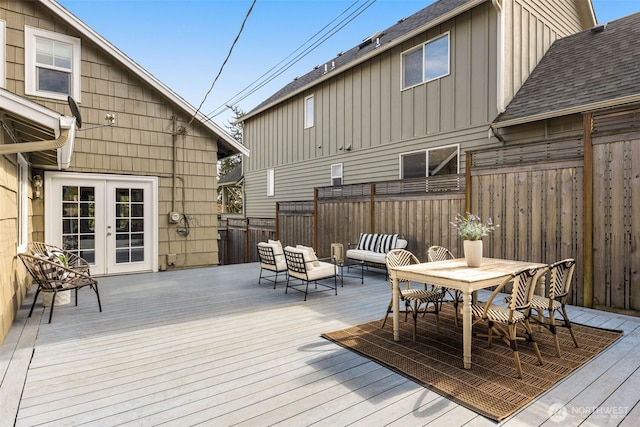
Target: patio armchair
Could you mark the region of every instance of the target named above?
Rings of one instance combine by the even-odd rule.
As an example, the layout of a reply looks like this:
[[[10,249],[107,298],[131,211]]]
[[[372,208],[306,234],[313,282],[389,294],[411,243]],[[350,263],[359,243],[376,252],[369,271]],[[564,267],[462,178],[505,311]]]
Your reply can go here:
[[[487,302],[483,304],[472,304],[471,308],[474,319],[473,326],[483,322],[487,323],[488,331],[486,335],[479,334],[476,336],[487,336],[489,348],[494,337],[499,338],[507,344],[513,351],[518,377],[522,379],[522,369],[518,350],[517,341],[525,340],[532,343],[540,365],[544,364],[539,349],[535,341],[529,321],[530,307],[532,297],[538,280],[547,272],[549,268],[526,268],[513,273],[497,286],[490,296]],[[503,291],[505,286],[512,283],[512,290],[506,306],[492,303]],[[517,335],[517,325],[522,325],[525,330],[525,336]]]
[[[571,327],[571,323],[567,314],[565,306],[570,289],[575,265],[575,259],[566,259],[554,263],[549,266],[549,273],[550,279],[546,298],[545,296],[533,295],[531,302],[531,307],[532,313],[531,319],[542,325],[552,333],[554,338],[557,357],[561,357],[560,347],[556,327],[561,326],[567,327],[574,342],[576,348],[579,348],[577,340]],[[562,323],[556,324],[555,316],[557,312],[561,317]],[[545,310],[548,314],[548,317],[544,317]],[[537,316],[533,316],[535,310]]]
[[[293,247],[288,246],[284,248],[284,253],[288,272],[285,293],[288,293],[289,288],[305,293],[304,301],[306,301],[310,282],[314,283],[316,290],[318,285],[325,287],[328,290],[333,290],[337,296],[337,280],[339,276],[339,267],[333,262],[328,262],[317,258],[312,248],[303,246]],[[331,281],[327,282],[327,279],[333,279],[331,285]],[[297,283],[293,282],[300,281]]]
[[[51,323],[57,293],[64,291],[75,289],[75,304],[77,307],[78,299],[78,290],[83,287],[88,286],[96,293],[99,309],[102,312],[97,280],[91,276],[86,272],[66,266],[56,255],[50,257],[40,254],[33,255],[26,253],[17,254],[33,279],[38,285],[29,314],[29,318],[33,311],[38,297],[41,292],[52,294],[51,305],[49,317],[49,323]]]
[[[424,303],[423,313],[431,313],[435,314],[437,331],[440,331],[439,309],[445,291],[442,287],[433,286],[429,289],[412,289],[410,281],[401,279],[398,284],[400,288],[400,299],[405,302],[405,321],[407,320],[408,312],[411,311],[413,322],[413,340],[416,340],[417,324],[417,317],[421,307]],[[387,253],[386,258],[386,264],[387,270],[397,267],[415,264],[419,264],[420,262],[415,255],[408,251],[403,249],[394,249]],[[392,313],[392,299],[389,303],[381,328],[384,328],[389,314]],[[433,304],[433,311],[428,311],[429,304]],[[393,294],[393,284],[390,278],[391,290]],[[403,289],[400,283],[404,283],[406,287]]]
[[[271,240],[267,242],[261,242],[257,244],[257,248],[260,262],[260,271],[258,284],[260,284],[262,279],[273,282],[273,287],[275,290],[278,280],[278,276],[282,274],[285,278],[287,275],[287,266],[282,247],[279,241],[273,241]],[[274,275],[267,272],[275,273]]]
[[[430,246],[427,253],[429,262],[443,261],[455,258],[451,252],[447,248],[440,246]],[[462,300],[462,292],[455,290],[446,288],[446,295],[449,295],[450,299],[443,298],[442,302],[450,302],[454,305],[455,315],[455,325],[458,326],[459,324],[459,312],[458,308]]]

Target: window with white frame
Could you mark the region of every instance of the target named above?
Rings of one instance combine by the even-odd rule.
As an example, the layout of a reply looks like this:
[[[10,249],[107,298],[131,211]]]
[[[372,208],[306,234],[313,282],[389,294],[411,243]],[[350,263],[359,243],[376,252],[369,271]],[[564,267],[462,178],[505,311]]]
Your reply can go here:
[[[335,164],[331,165],[331,185],[334,186],[338,186],[343,184],[343,165],[344,164],[340,163],[339,164]]]
[[[56,33],[26,26],[25,31],[25,94],[63,100],[67,100],[67,96],[72,96],[76,101],[80,102],[80,80],[81,58],[80,51],[81,47],[80,39]]]
[[[267,172],[267,196],[274,196],[275,194],[275,182],[274,169],[268,169]]]
[[[438,175],[459,174],[459,145],[455,144],[426,150],[423,150],[400,154],[400,179],[417,178]]]
[[[314,95],[309,95],[311,96],[306,97],[304,101],[304,128],[306,129],[314,126]]]
[[[17,219],[18,227],[17,234],[18,246],[21,251],[25,249],[28,242],[28,199],[29,177],[29,167],[27,162],[24,158],[22,154],[18,154],[18,170],[17,168],[18,176],[17,211]]]
[[[402,82],[402,88],[406,89],[428,81],[443,77],[449,74],[450,64],[450,51],[449,32],[443,35],[429,41],[402,54],[403,81]]]

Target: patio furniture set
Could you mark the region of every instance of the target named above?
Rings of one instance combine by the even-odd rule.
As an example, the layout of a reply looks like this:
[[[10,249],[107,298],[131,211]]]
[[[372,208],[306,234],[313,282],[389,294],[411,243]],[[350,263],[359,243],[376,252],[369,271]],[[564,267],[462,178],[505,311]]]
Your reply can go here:
[[[502,340],[512,349],[518,377],[522,379],[522,368],[518,351],[518,341],[527,341],[533,346],[539,363],[543,363],[530,322],[539,323],[553,334],[557,356],[562,357],[556,327],[565,326],[570,332],[575,346],[579,347],[565,308],[576,260],[566,259],[550,265],[509,260],[484,258],[480,267],[469,267],[464,259],[455,259],[445,248],[433,247],[429,249],[429,262],[420,263],[405,250],[391,251],[387,257],[393,299],[382,323],[383,328],[389,312],[393,312],[393,332],[395,341],[399,341],[399,301],[404,300],[406,308],[405,321],[409,312],[413,313],[414,325],[413,336],[416,340],[416,319],[419,313],[434,313],[436,317],[436,328],[439,332],[439,311],[444,302],[454,303],[457,327],[459,306],[461,304],[463,336],[463,362],[466,369],[471,369],[471,347],[473,326],[483,323],[487,325],[487,343],[490,347],[494,339]],[[495,288],[485,303],[478,303],[475,296],[477,290]],[[424,289],[411,288],[411,282],[424,283]],[[524,333],[516,332],[519,325],[524,329]],[[508,285],[511,289],[504,298]],[[503,297],[505,304],[497,302]],[[406,284],[406,288],[401,288],[400,283]],[[545,282],[549,288],[544,292]],[[429,304],[433,310],[428,311]]]
[[[359,277],[363,285],[364,281],[363,271],[365,267],[372,266],[383,269],[387,273],[386,262],[386,254],[393,249],[406,247],[408,242],[399,238],[397,234],[372,234],[362,233],[357,244],[348,244],[349,248],[346,252],[346,257],[342,257],[342,251],[335,252],[335,248],[343,246],[335,243],[332,247],[332,257],[319,259],[312,247],[300,245],[283,247],[280,241],[272,240],[257,243],[257,248],[260,264],[259,285],[263,279],[272,282],[275,289],[279,279],[286,280],[285,294],[290,288],[304,292],[306,301],[310,284],[321,286],[334,291],[337,296],[338,280],[342,286],[347,272],[352,268],[358,268],[360,272]],[[333,279],[333,283],[327,283],[327,279]]]

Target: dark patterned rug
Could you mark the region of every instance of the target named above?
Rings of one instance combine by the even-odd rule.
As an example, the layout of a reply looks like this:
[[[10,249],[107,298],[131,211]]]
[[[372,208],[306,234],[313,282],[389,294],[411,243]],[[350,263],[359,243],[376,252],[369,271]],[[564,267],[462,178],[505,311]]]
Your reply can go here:
[[[455,326],[452,305],[445,304],[440,315],[441,330],[438,334],[435,325],[435,317],[431,314],[418,318],[418,335],[416,341],[412,341],[412,320],[404,322],[404,316],[400,320],[401,341],[393,342],[391,315],[383,330],[379,320],[321,335],[325,338],[375,361],[438,393],[443,396],[486,417],[499,421],[520,409],[602,351],[622,336],[622,332],[601,329],[573,324],[573,329],[581,348],[576,348],[566,328],[558,328],[562,358],[556,356],[552,334],[544,328],[540,330],[534,325],[534,335],[545,363],[540,366],[530,343],[520,342],[518,346],[523,372],[523,379],[518,379],[512,350],[501,341],[494,340],[492,347],[488,349],[486,338],[472,338],[472,370],[463,369],[462,352],[462,329]],[[487,332],[481,327],[474,327],[474,333]]]

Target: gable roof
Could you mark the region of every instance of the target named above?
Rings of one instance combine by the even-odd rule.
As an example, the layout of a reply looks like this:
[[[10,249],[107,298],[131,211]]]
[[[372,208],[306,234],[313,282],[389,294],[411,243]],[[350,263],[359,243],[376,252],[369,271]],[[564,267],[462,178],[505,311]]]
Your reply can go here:
[[[505,127],[565,115],[584,112],[640,100],[640,43],[640,13],[637,13],[555,41],[505,110],[492,124],[493,128]]]
[[[239,121],[243,121],[276,104],[302,92],[306,89],[349,69],[354,67],[370,58],[390,49],[415,36],[489,0],[439,0],[410,16],[402,19],[392,26],[371,36],[358,45],[340,54],[333,59],[289,83],[242,117]]]
[[[40,3],[46,7],[58,17],[96,45],[153,88],[191,116],[195,115],[197,120],[206,128],[218,136],[218,145],[219,157],[225,157],[232,154],[239,153],[249,156],[250,152],[248,148],[242,145],[218,125],[198,111],[191,105],[130,58],[80,20],[68,11],[54,0],[40,0]]]
[[[218,186],[232,186],[238,184],[242,180],[243,176],[242,164],[238,164],[228,173],[222,177],[218,181]]]

